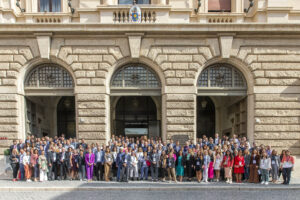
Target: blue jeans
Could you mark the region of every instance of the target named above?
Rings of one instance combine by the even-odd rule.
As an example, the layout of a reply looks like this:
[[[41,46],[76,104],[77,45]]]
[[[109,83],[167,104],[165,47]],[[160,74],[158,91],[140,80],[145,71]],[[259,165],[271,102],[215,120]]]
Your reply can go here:
[[[24,164],[20,164],[19,167],[20,165],[19,171],[20,169],[20,173],[21,177],[20,175],[20,180],[24,180],[25,173]]]
[[[142,181],[143,177],[146,181],[148,178],[148,167],[146,166],[142,166],[141,170],[141,174],[140,178]]]
[[[122,169],[122,164],[120,164],[119,166],[118,164],[117,173],[117,181],[121,180],[120,179],[120,177]]]
[[[244,171],[244,179],[248,180],[249,178],[249,167],[246,167],[245,165],[244,169],[245,173]]]
[[[261,173],[261,178],[263,182],[269,182],[269,170],[265,169],[260,169]]]
[[[36,164],[34,166],[34,178],[38,178],[39,176],[39,166],[40,165]]]

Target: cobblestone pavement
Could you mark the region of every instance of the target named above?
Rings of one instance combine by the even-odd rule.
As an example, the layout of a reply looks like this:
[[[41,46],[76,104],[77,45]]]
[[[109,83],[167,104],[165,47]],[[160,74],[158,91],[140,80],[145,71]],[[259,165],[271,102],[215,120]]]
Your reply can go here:
[[[266,190],[263,190],[258,192],[254,190],[247,191],[235,190],[236,189],[224,190],[220,189],[216,190],[212,189],[206,190],[199,190],[187,191],[183,190],[179,191],[151,191],[147,190],[143,191],[138,190],[136,191],[105,190],[95,191],[73,191],[69,192],[61,191],[37,191],[33,192],[29,191],[15,192],[1,192],[0,197],[1,200],[50,200],[72,200],[76,199],[85,200],[95,199],[116,200],[122,199],[123,200],[133,200],[137,199],[142,200],[170,200],[168,199],[177,200],[190,200],[188,199],[195,200],[199,199],[212,200],[221,200],[225,199],[236,200],[252,199],[269,200],[299,200],[300,190],[282,191],[284,190],[275,190],[271,192]]]

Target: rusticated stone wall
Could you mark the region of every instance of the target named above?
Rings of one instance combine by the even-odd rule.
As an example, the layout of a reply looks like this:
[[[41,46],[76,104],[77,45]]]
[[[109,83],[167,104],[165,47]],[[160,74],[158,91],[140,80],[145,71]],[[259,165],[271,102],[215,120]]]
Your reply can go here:
[[[300,40],[296,38],[292,40],[279,38],[252,38],[234,36],[231,49],[229,48],[230,58],[222,58],[218,37],[206,38],[171,38],[156,38],[146,37],[141,40],[139,59],[131,59],[129,44],[127,37],[87,39],[82,37],[66,38],[52,38],[50,60],[39,59],[40,55],[36,39],[16,39],[12,40],[0,39],[0,137],[7,137],[8,140],[0,141],[1,152],[10,144],[12,139],[24,138],[24,108],[22,99],[24,94],[22,86],[25,72],[36,64],[46,62],[53,62],[58,63],[67,68],[75,79],[74,95],[76,100],[77,136],[85,139],[89,142],[96,141],[103,144],[110,137],[109,82],[114,71],[123,64],[134,62],[144,62],[156,72],[162,80],[162,138],[169,139],[175,135],[186,135],[193,139],[196,134],[196,105],[197,89],[196,85],[197,79],[202,69],[210,64],[218,62],[227,62],[232,64],[242,71],[248,82],[248,92],[253,98],[252,107],[248,105],[248,111],[254,112],[248,124],[253,132],[247,132],[259,143],[269,144],[279,149],[288,147],[295,153],[300,154],[300,105],[299,101],[300,93],[300,83],[299,79],[300,69]]]

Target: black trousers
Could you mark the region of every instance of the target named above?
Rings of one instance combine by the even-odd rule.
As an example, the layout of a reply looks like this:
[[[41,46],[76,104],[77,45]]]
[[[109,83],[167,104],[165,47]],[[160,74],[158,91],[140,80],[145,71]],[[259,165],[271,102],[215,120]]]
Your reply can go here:
[[[190,180],[192,177],[192,168],[190,163],[187,163],[186,166],[186,175]]]
[[[61,162],[59,166],[60,166],[60,180],[65,179],[67,178],[68,170],[68,166],[66,162]]]
[[[57,162],[53,162],[51,166],[49,166],[48,175],[48,179],[51,180],[57,180]]]
[[[16,179],[18,174],[19,166],[19,164],[17,163],[13,163],[15,164],[11,164],[13,171],[13,178]]]
[[[283,180],[284,178],[284,183],[289,184],[290,182],[292,168],[283,168],[282,170]]]
[[[152,180],[158,180],[158,167],[153,165],[151,165],[151,168],[150,166]]]
[[[95,169],[95,173],[97,180],[103,180],[104,172],[104,165],[103,164],[98,162],[98,164],[97,162],[94,171]]]
[[[164,168],[160,167],[159,169],[160,173],[160,176],[162,179],[166,179],[164,178],[168,177],[168,173],[166,168]]]
[[[129,174],[129,167],[127,164],[125,168],[123,165],[120,177],[120,181],[123,181],[128,182]]]

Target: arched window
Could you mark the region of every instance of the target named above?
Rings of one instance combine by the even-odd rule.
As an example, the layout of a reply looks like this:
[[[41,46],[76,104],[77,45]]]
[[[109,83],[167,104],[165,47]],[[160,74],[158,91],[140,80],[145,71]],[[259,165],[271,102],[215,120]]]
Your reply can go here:
[[[207,91],[211,90],[211,93],[216,92],[216,94],[219,92],[225,95],[232,94],[234,93],[230,92],[231,91],[235,91],[233,92],[237,95],[245,95],[247,90],[247,86],[246,81],[241,72],[229,64],[222,63],[218,63],[210,66],[202,71],[200,75],[197,83],[198,87],[198,90]]]
[[[113,88],[160,88],[160,83],[155,73],[151,70],[145,66],[141,64],[131,64],[123,67],[115,73],[115,74],[112,79],[111,86]]]
[[[72,88],[73,86],[73,80],[69,73],[64,69],[58,65],[54,64],[42,64],[33,69],[27,76],[27,77],[25,81],[25,88],[38,88],[42,87],[53,88]]]

